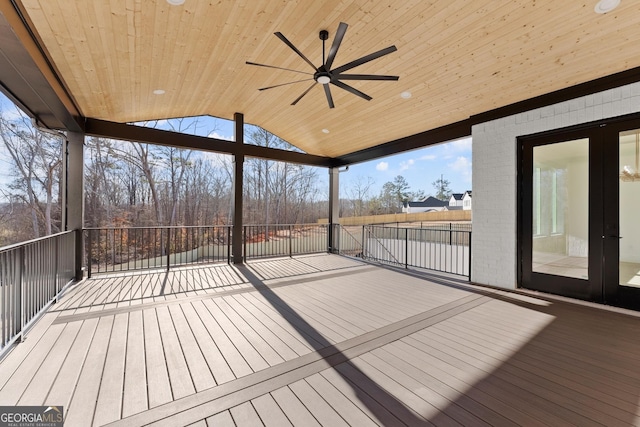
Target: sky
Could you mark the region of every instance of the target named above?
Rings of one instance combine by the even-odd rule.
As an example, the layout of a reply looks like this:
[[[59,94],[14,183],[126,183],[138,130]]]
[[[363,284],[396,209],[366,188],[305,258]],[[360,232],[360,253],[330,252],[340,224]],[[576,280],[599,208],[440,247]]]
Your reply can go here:
[[[362,182],[373,181],[367,196],[371,197],[379,194],[384,184],[399,175],[403,176],[410,185],[410,192],[422,191],[428,195],[436,194],[432,183],[441,177],[450,182],[450,189],[454,192],[461,193],[472,189],[471,174],[472,157],[471,138],[457,140],[350,166],[348,170],[340,174],[341,197],[348,197],[349,190],[358,181]],[[233,140],[233,121],[209,117],[199,117],[196,126],[187,119],[183,120],[183,126],[188,126],[187,133],[227,140]],[[0,143],[0,185],[6,185],[10,179],[8,155]],[[0,92],[0,108],[10,115],[15,117],[18,113],[12,103]],[[170,122],[166,120],[150,123],[161,129],[171,129]]]
[[[407,152],[351,166],[347,172],[340,174],[340,187],[347,188],[359,180],[365,183],[369,176],[374,182],[370,191],[371,195],[379,194],[384,183],[391,181],[398,175],[403,176],[410,186],[410,191],[414,192],[422,190],[426,195],[434,195],[436,191],[432,183],[441,177],[450,182],[449,188],[454,192],[459,193],[472,189],[472,176],[471,172],[472,158],[472,148],[471,137]]]

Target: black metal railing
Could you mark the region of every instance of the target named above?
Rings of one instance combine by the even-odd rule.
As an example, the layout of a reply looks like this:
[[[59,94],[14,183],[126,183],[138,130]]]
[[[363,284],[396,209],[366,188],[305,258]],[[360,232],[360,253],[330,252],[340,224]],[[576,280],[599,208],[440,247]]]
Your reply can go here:
[[[85,248],[87,276],[97,273],[153,269],[168,269],[173,266],[222,262],[230,262],[231,246],[231,226],[175,226],[169,227],[94,228],[85,228]]]
[[[279,256],[288,256],[326,252],[328,241],[328,224],[287,224],[285,225],[248,225],[243,227],[243,252],[245,260]]]
[[[471,275],[471,230],[456,230],[452,227],[424,228],[406,228],[370,225],[363,227],[362,247],[363,258],[368,260],[402,266],[425,269],[465,276],[470,279]]]
[[[85,228],[85,240],[86,268],[88,277],[96,273],[152,269],[168,269],[174,266],[209,263],[231,262],[232,226],[205,226],[179,227]],[[331,251],[344,255],[358,257],[372,261],[444,272],[470,277],[471,264],[470,259],[471,235],[470,224],[457,224],[447,223],[434,226],[424,226],[402,227],[398,224],[389,225],[341,226],[335,224]],[[325,224],[243,225],[242,251],[244,260],[327,252],[329,225]]]
[[[51,303],[55,302],[62,291],[75,277],[75,264],[76,236],[79,231],[69,231],[2,248],[0,250],[0,326],[1,332],[0,353],[15,341],[20,340],[28,327]]]

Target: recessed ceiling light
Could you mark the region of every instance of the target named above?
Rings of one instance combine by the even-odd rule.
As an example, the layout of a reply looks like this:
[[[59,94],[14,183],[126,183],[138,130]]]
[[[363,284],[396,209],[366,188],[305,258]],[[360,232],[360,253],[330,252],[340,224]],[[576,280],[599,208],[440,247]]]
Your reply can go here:
[[[607,13],[615,9],[615,8],[619,6],[620,2],[620,0],[600,0],[596,5],[594,9],[595,12],[601,14]]]
[[[325,128],[326,129],[322,129],[322,132],[326,134],[328,134],[330,131],[329,130]]]
[[[402,92],[400,96],[404,99],[408,99],[411,98],[412,95],[411,92],[405,91],[403,92]]]
[[[157,89],[153,91],[153,94],[157,95],[161,95],[165,94],[165,90],[159,89]]]
[[[181,5],[186,1],[184,0],[165,0],[171,5],[175,5],[173,6]]]

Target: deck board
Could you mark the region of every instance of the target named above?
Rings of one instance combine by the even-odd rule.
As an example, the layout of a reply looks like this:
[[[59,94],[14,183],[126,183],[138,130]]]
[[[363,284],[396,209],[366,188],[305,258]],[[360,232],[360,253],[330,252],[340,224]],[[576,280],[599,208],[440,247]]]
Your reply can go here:
[[[201,391],[212,387],[216,385],[214,377],[201,349],[197,339],[194,335],[190,326],[185,317],[181,306],[173,305],[169,309],[179,343],[181,348],[196,391]],[[197,372],[197,375],[192,374]]]
[[[358,260],[328,254],[252,261],[245,266],[182,267],[171,271],[102,274],[73,287],[34,326],[23,343],[16,345],[0,363],[0,404],[64,405],[67,425],[193,425],[200,426],[295,425],[478,425],[604,425],[611,426],[636,425],[640,422],[640,368],[639,315],[475,287],[455,279],[367,265]]]
[[[251,401],[263,424],[267,427],[283,427],[292,426],[292,424],[285,413],[284,413],[280,407],[270,394],[265,394]]]
[[[129,313],[129,325],[127,339],[127,350],[125,364],[125,379],[122,398],[123,402],[122,412],[122,416],[126,417],[148,409],[147,376],[147,370],[145,356],[145,340],[143,320],[143,313],[140,311]]]
[[[301,402],[313,415],[322,426],[348,426],[347,422],[339,414],[336,408],[332,406],[323,399],[321,395],[304,380],[299,381],[291,384],[289,386],[292,391]]]
[[[114,320],[101,382],[93,422],[94,425],[100,426],[117,420],[122,417],[122,393],[124,386],[124,372],[127,348],[128,322],[129,314],[118,314]]]
[[[248,375],[253,372],[249,364],[244,358],[212,315],[203,302],[199,301],[192,304],[201,321],[208,332],[208,337],[212,339],[218,348],[236,378]]]
[[[189,370],[185,356],[185,351],[181,345],[168,307],[158,307],[156,310],[164,352],[164,357],[166,362],[173,398],[178,399],[189,395],[195,393],[195,388],[191,372]]]
[[[209,427],[236,427],[232,417],[230,411],[225,411],[207,418],[206,421],[206,425]]]
[[[155,310],[143,310],[144,339],[146,375],[148,391],[148,407],[152,408],[173,400],[168,371],[167,363],[165,359],[162,340]]]
[[[307,426],[312,427],[321,426],[311,412],[306,408],[298,398],[291,390],[288,386],[274,390],[270,394],[276,402],[287,416],[290,422],[295,426]]]
[[[20,396],[19,386],[12,386],[12,395],[20,398],[15,404],[21,405],[27,402],[40,402],[44,403],[48,393],[58,374],[80,330],[81,324],[68,325],[62,333],[24,391]]]
[[[233,419],[237,426],[264,426],[259,416],[255,410],[251,402],[246,402],[242,404],[231,408],[230,412]]]
[[[65,423],[69,425],[81,425],[88,426],[92,424],[100,387],[114,319],[112,315],[99,320],[97,327],[74,391],[73,398],[65,414]]]

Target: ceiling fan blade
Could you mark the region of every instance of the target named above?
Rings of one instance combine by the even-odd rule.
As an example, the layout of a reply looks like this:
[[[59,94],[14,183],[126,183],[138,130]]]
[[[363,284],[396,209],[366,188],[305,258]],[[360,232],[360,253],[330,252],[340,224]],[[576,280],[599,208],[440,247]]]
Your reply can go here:
[[[296,105],[311,89],[315,86],[316,82],[315,82],[307,89],[297,98],[290,104],[292,105]]]
[[[326,70],[330,70],[339,48],[346,32],[348,26],[345,22],[340,22],[326,61],[325,66]]]
[[[358,74],[339,74],[332,76],[336,79],[341,80],[380,80],[397,81],[399,78],[399,76],[383,75]]]
[[[301,52],[281,33],[276,31],[275,35],[279,38],[286,44],[304,60],[315,70],[313,71],[317,70],[317,69],[313,63]]]
[[[314,79],[305,79],[301,80],[285,83],[271,86],[267,87],[260,88],[257,90],[262,91],[269,89],[275,88],[292,84],[300,82],[303,82],[312,80]]]
[[[330,89],[329,84],[323,84],[324,89],[328,104],[330,109],[331,109],[335,107],[331,93]]]
[[[364,93],[340,81],[336,80],[332,80],[331,83],[347,91],[364,99],[368,101],[372,99],[371,97]]]
[[[333,70],[331,70],[332,74],[339,74],[343,72],[378,58],[384,56],[397,50],[397,48],[393,45],[379,51],[375,52],[353,61],[339,67]]]
[[[290,71],[303,74],[312,75],[314,74],[312,73],[304,72],[296,70],[280,67],[271,65],[263,64],[247,61],[246,60],[246,64],[251,65],[263,67],[278,69],[283,70]]]

